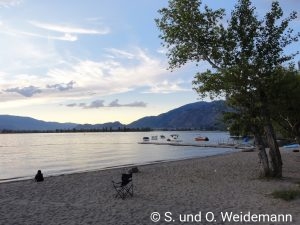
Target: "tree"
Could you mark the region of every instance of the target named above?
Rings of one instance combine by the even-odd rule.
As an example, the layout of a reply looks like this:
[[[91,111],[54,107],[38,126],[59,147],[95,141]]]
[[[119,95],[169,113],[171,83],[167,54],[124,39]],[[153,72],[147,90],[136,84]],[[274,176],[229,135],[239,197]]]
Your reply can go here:
[[[300,33],[294,35],[292,30],[288,28],[289,22],[296,18],[296,12],[292,12],[287,18],[281,19],[284,14],[277,1],[273,2],[270,10],[262,20],[255,13],[256,8],[252,6],[251,0],[239,0],[231,14],[231,19],[223,26],[224,9],[213,10],[206,6],[202,7],[202,0],[169,0],[169,7],[160,9],[161,18],[155,20],[161,32],[160,38],[164,41],[163,45],[168,49],[169,64],[171,69],[180,67],[190,61],[198,63],[203,60],[209,63],[213,67],[205,72],[196,74],[194,82],[195,90],[203,97],[209,96],[213,98],[217,96],[224,96],[230,106],[234,108],[242,121],[246,122],[253,133],[258,144],[259,154],[263,167],[264,176],[282,177],[282,162],[271,119],[271,99],[274,84],[281,78],[277,72],[287,62],[293,59],[296,54],[284,55],[284,48],[299,39]],[[262,134],[264,134],[269,147],[269,159],[266,153],[263,143]]]
[[[278,71],[282,79],[274,85],[274,95],[272,99],[272,118],[276,126],[281,128],[280,132],[284,134],[288,137],[293,138],[300,144],[300,103],[299,105],[300,99],[300,71],[296,71],[293,67],[288,70],[283,68],[282,70]]]

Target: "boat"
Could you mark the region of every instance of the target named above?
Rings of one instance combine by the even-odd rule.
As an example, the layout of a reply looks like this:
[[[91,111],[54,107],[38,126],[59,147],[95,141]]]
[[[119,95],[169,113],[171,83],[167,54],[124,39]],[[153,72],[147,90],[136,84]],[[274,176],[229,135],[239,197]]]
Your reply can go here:
[[[181,142],[183,141],[179,139],[179,135],[177,134],[172,134],[169,136],[171,137],[166,140],[169,142]]]
[[[198,141],[209,141],[209,138],[208,137],[204,137],[198,136],[200,137],[197,137],[193,140]]]
[[[150,140],[150,138],[148,137],[143,137],[143,141],[145,142],[149,142]]]
[[[300,146],[299,144],[293,143],[295,144],[291,144],[283,146],[285,148],[299,148]]]
[[[179,138],[179,135],[177,134],[171,134],[170,137],[174,139],[174,140]]]
[[[179,135],[177,134],[172,134],[167,138],[163,135],[156,136],[144,137],[143,136],[142,142],[139,143],[152,143],[156,144],[165,143],[176,143],[181,142],[183,141],[179,139]]]

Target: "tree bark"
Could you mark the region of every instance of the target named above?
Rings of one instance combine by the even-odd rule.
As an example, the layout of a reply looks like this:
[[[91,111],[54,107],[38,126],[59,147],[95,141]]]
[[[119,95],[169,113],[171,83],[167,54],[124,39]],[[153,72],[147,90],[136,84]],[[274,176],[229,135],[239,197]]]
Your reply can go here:
[[[269,147],[269,154],[271,159],[270,162],[271,169],[272,173],[272,177],[276,177],[278,178],[282,177],[282,163],[281,154],[278,146],[273,128],[274,127],[270,124],[266,124],[264,127],[266,134],[267,139]]]
[[[260,161],[260,177],[270,177],[271,175],[271,170],[270,170],[268,157],[265,149],[265,145],[261,135],[257,128],[253,128],[253,131],[255,140],[255,144],[257,151],[258,149],[258,154]]]
[[[261,92],[261,104],[262,102],[261,110],[261,114],[263,121],[263,126],[267,140],[269,151],[271,176],[275,178],[281,178],[282,176],[282,162],[281,155],[276,139],[276,137],[273,126],[271,122],[269,109],[268,106],[268,101],[266,96],[264,92]]]

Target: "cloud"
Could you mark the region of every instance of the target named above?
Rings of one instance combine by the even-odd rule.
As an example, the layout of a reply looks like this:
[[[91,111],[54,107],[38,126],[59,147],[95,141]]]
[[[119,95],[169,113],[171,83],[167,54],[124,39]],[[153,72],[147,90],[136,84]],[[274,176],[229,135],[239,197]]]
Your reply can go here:
[[[104,107],[104,100],[96,100],[92,102],[88,105],[87,105],[83,103],[79,104],[84,108],[90,109],[93,108],[99,108]]]
[[[129,52],[123,50],[112,48],[110,49],[106,49],[108,52],[112,54],[111,57],[112,58],[119,57],[123,57],[129,59],[134,59],[135,55]]]
[[[122,105],[124,106],[129,107],[146,107],[147,105],[147,103],[141,101],[137,101],[132,103],[126,104]]]
[[[10,7],[18,5],[23,1],[21,0],[0,0],[0,8],[3,7]]]
[[[72,102],[86,102],[82,99],[89,99],[93,96],[100,100],[103,96],[116,95],[131,91],[144,90],[148,87],[150,93],[167,93],[179,91],[184,91],[180,82],[167,81],[170,79],[174,80],[177,76],[177,72],[171,73],[165,69],[167,62],[159,57],[155,57],[151,55],[145,50],[139,48],[120,50],[120,52],[125,52],[133,58],[129,59],[125,57],[116,55],[114,59],[103,56],[97,60],[83,60],[72,57],[66,58],[53,51],[53,54],[43,56],[43,51],[45,54],[52,53],[43,48],[39,49],[38,46],[27,47],[32,45],[20,46],[16,41],[16,54],[18,49],[20,52],[14,62],[20,62],[22,65],[12,67],[12,65],[5,67],[5,63],[13,63],[13,57],[8,57],[9,61],[0,62],[3,68],[13,67],[12,71],[8,70],[1,71],[5,74],[0,77],[0,90],[10,90],[7,92],[3,92],[0,102],[20,99],[12,92],[23,93],[22,87],[29,87],[33,84],[38,87],[43,87],[42,89],[34,90],[31,93],[27,90],[23,96],[34,96],[33,100],[46,99],[56,103],[65,105]],[[145,107],[146,103],[140,101],[123,104],[117,101],[110,103],[115,107]],[[82,108],[94,108],[102,106],[99,101],[92,104],[88,103],[76,106]],[[38,67],[32,71],[29,67]],[[34,91],[41,91],[38,96]],[[74,103],[71,107],[75,107]],[[15,87],[21,87],[16,89]]]
[[[119,104],[119,100],[117,99],[113,101],[107,106],[110,107],[146,107],[147,104],[146,103],[141,101],[137,101],[132,103],[124,104]]]
[[[34,95],[43,92],[38,87],[32,86],[27,86],[29,87],[18,88],[20,87],[12,88],[4,90],[6,92],[14,92],[26,97],[32,97]]]
[[[68,104],[65,106],[70,107],[76,107],[78,105],[75,103],[70,103],[72,104]]]
[[[70,81],[70,82],[65,84],[63,83],[51,85],[47,85],[47,88],[54,89],[56,89],[60,91],[66,91],[72,89],[73,89],[73,87],[76,82],[74,81]]]
[[[22,36],[28,37],[32,37],[45,39],[50,40],[56,40],[69,41],[73,42],[78,40],[78,36],[73,34],[67,33],[65,33],[60,36],[48,35],[50,34],[44,35],[36,33],[19,30],[12,28],[8,26],[1,21],[0,20],[0,25],[2,28],[0,31],[2,33],[15,37],[24,37]]]
[[[102,30],[90,29],[80,27],[76,27],[64,25],[60,25],[56,24],[46,23],[35,21],[29,21],[30,24],[36,27],[47,30],[58,32],[60,32],[68,35],[69,34],[100,34],[102,35],[107,34],[111,31],[107,28],[102,28]]]
[[[120,100],[117,99],[113,101],[109,104],[109,107],[120,107],[121,105],[117,102]]]
[[[73,42],[78,40],[78,35],[89,35],[93,34],[102,35],[110,33],[108,28],[103,28],[102,30],[88,29],[79,27],[75,27],[58,25],[42,23],[34,21],[30,21],[29,23],[34,26],[40,28],[47,30],[47,31],[52,31],[61,33],[61,35],[57,35],[49,34],[49,32],[45,34],[30,32],[22,30],[19,30],[9,26],[8,25],[3,23],[3,21],[0,21],[0,26],[1,28],[0,33],[16,37],[32,37],[45,39],[49,40],[53,40],[68,41]]]
[[[124,54],[118,57],[117,55],[113,58],[103,58],[98,61],[88,60],[81,60],[65,68],[56,68],[48,70],[47,77],[53,80],[59,80],[63,79],[68,81],[72,80],[76,80],[76,90],[81,96],[92,92],[99,96],[104,96],[132,91],[139,87],[151,86],[156,83],[161,82],[160,81],[171,74],[166,69],[166,62],[149,55],[146,51],[137,48],[133,51],[128,51],[120,50],[120,52],[128,52],[124,55],[130,55],[131,59],[125,58],[123,56]]]
[[[100,108],[105,107],[146,107],[147,105],[148,104],[142,101],[136,101],[131,103],[121,104],[120,104],[118,99],[115,99],[115,100],[108,104],[109,105],[104,105],[104,100],[97,100],[93,101],[90,103],[89,104],[85,103],[78,103],[80,104],[74,103],[67,104],[64,106],[71,107],[78,107],[86,109]]]
[[[55,40],[69,41],[71,42],[79,40],[77,39],[79,38],[75,35],[71,34],[65,34],[62,36],[56,36],[46,35],[42,35],[34,33],[19,31],[15,31],[11,30],[11,33],[14,34],[18,35],[29,36],[33,37],[46,39],[51,40]]]
[[[166,80],[162,81],[164,82],[154,84],[150,87],[149,91],[145,91],[144,93],[148,93],[163,94],[167,94],[177,92],[187,91],[191,91],[191,89],[187,89],[180,86],[183,82],[182,81],[170,82]]]
[[[77,41],[78,39],[78,37],[74,35],[70,34],[64,34],[64,36],[56,37],[51,36],[53,37],[46,37],[49,39],[59,40],[68,41],[72,41],[70,42]]]

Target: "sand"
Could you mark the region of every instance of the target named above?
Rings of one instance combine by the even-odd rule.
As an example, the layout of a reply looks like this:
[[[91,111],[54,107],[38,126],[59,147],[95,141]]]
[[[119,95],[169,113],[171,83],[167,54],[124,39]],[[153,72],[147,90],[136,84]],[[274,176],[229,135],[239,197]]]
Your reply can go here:
[[[282,153],[284,165],[283,172],[284,178],[279,180],[258,179],[258,170],[259,164],[257,152],[241,152],[226,155],[139,166],[141,173],[133,174],[134,190],[134,196],[125,200],[114,197],[115,193],[111,181],[120,179],[120,174],[128,169],[123,168],[51,177],[47,177],[43,183],[36,183],[31,180],[5,183],[0,184],[0,225],[35,225],[39,224],[52,225],[95,224],[99,225],[148,224],[278,224],[300,225],[300,199],[287,202],[280,199],[275,199],[269,194],[276,190],[280,190],[292,188],[299,188],[300,176],[300,153]],[[291,215],[293,222],[282,222],[278,223],[272,222],[230,222],[222,219],[222,213],[232,213],[243,215],[248,213],[257,214]],[[155,223],[151,221],[150,216],[154,211],[161,214],[160,222]],[[187,218],[189,222],[183,223]],[[154,219],[159,218],[154,214]],[[201,223],[199,218],[201,212]]]

